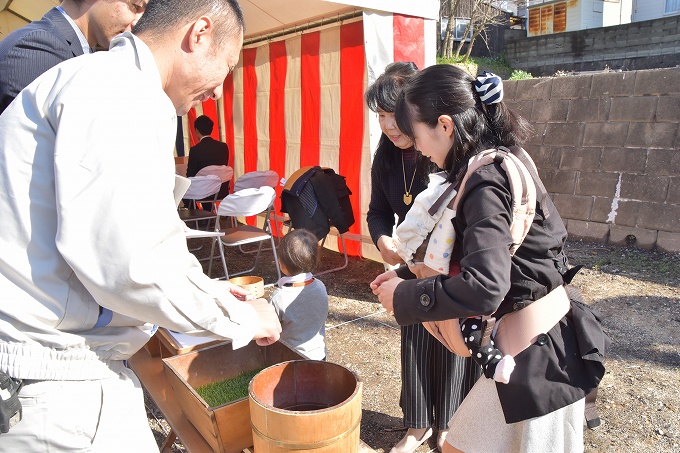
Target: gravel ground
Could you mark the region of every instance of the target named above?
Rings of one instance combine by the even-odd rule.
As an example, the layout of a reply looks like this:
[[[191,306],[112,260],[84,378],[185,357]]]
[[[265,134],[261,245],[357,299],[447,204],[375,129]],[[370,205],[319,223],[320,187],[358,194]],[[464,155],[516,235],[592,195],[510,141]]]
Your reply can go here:
[[[603,315],[605,329],[613,342],[606,361],[607,371],[599,389],[598,406],[603,423],[596,430],[586,430],[584,441],[586,452],[680,452],[680,307],[680,256],[590,243],[569,242],[568,251],[572,265],[581,264],[585,266],[572,283],[581,288],[587,301]],[[386,314],[368,287],[368,283],[382,271],[382,264],[351,257],[348,268],[319,277],[327,286],[330,298],[330,311],[327,323],[328,359],[354,370],[363,382],[363,413],[361,429],[361,439],[378,452],[387,452],[404,434],[398,402],[400,388],[399,331],[394,319]],[[167,424],[151,401],[147,401],[150,424],[161,444],[167,432]],[[265,281],[275,280],[273,263],[269,255],[253,274],[265,277]],[[341,264],[343,258],[337,253],[324,251],[321,264],[324,269]],[[433,435],[416,453],[435,452],[436,447]],[[172,451],[185,451],[180,443],[176,442]],[[238,262],[236,255],[230,254],[231,262]]]

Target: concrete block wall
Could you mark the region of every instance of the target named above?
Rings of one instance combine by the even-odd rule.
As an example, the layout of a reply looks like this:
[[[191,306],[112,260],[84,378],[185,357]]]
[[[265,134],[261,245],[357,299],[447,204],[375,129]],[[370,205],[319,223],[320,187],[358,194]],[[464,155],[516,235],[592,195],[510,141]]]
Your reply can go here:
[[[525,147],[536,162],[540,174],[563,219],[572,238],[629,245],[672,252],[680,252],[680,68],[675,68],[530,79],[504,82],[506,103],[531,123],[535,133]]]
[[[676,15],[658,19],[613,26],[531,37],[526,37],[526,30],[506,30],[505,40],[506,44],[505,51],[512,68],[525,70],[535,76],[551,76],[560,71],[600,71],[606,68],[613,70],[636,70],[654,68],[666,68],[680,66],[680,16]]]

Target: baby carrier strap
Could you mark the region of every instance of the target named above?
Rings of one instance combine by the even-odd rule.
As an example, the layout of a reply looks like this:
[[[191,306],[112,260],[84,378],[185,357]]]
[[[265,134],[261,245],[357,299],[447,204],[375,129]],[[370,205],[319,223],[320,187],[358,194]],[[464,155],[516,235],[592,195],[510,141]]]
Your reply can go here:
[[[455,212],[465,190],[465,185],[472,174],[481,167],[494,163],[499,163],[506,173],[510,185],[512,200],[512,220],[510,228],[512,243],[509,254],[514,255],[526,236],[534,219],[537,199],[537,190],[541,195],[543,204],[547,193],[538,175],[535,165],[527,153],[522,148],[516,147],[511,148],[501,147],[485,150],[471,157],[465,173],[457,182],[453,184],[442,194],[428,211],[431,215],[438,210],[440,205],[452,190],[456,189],[457,193],[448,205]],[[549,212],[544,208],[544,213]],[[533,180],[534,184],[528,182]]]
[[[512,197],[512,221],[510,227],[510,231],[512,239],[512,245],[510,249],[510,254],[513,255],[522,243],[532,225],[535,216],[537,196],[535,184],[529,183],[534,179],[524,163],[513,154],[501,149],[496,152],[495,160],[502,159],[501,163],[501,167],[505,170],[509,180]]]
[[[548,193],[543,183],[538,174],[536,165],[535,164],[529,155],[523,148],[517,146],[513,146],[509,148],[499,147],[506,149],[521,161],[531,176],[536,186],[537,197],[540,199],[541,209],[543,212],[544,218],[548,219],[550,212],[547,207],[547,201]]]
[[[449,197],[451,193],[458,188],[458,184],[450,184],[442,193],[432,205],[428,210],[428,214],[432,217],[436,215],[440,208],[443,202]],[[455,193],[454,196],[455,198]]]

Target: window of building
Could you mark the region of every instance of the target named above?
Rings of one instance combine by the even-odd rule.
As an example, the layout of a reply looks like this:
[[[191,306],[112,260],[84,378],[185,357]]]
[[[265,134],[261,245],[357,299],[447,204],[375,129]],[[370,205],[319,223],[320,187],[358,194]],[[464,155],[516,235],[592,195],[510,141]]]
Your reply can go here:
[[[556,33],[566,32],[567,10],[566,2],[563,2],[529,9],[529,36],[533,36]]]
[[[470,22],[470,18],[454,18],[454,23],[452,28],[452,32],[454,36],[454,41],[462,41],[466,28]],[[441,17],[441,40],[445,39],[446,32],[446,28],[448,23],[448,17]],[[465,41],[470,42],[472,35],[473,30],[471,29]]]
[[[665,11],[666,14],[678,12],[680,12],[680,0],[666,0]]]
[[[455,18],[455,29],[454,40],[459,41],[464,40],[468,43],[471,39],[472,35],[472,30],[471,28],[467,37],[465,37],[465,31],[468,26],[471,20],[467,18]]]

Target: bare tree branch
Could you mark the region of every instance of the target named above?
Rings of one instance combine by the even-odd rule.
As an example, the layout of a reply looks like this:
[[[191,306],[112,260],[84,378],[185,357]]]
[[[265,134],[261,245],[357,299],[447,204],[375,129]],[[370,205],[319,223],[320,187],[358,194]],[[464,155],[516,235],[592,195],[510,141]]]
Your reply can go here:
[[[444,38],[440,47],[440,51],[439,55],[443,57],[451,57],[455,37],[453,31],[455,20],[455,14],[459,5],[462,0],[441,0],[441,6],[440,11],[446,10],[445,6],[449,7],[448,21]]]
[[[466,41],[466,38],[471,35],[463,61],[469,59],[475,42],[478,36],[483,33],[486,35],[486,31],[489,26],[500,25],[504,22],[504,15],[499,0],[471,0],[470,20],[461,39],[456,48],[453,58],[457,60],[459,58]],[[450,26],[454,19],[449,18],[449,24]]]

